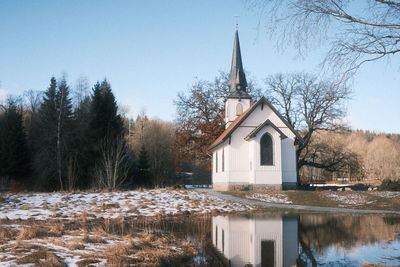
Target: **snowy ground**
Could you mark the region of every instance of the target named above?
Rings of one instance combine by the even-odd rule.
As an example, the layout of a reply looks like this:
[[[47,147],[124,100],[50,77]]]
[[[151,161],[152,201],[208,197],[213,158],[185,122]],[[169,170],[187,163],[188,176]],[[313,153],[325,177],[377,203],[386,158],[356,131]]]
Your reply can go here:
[[[323,195],[326,197],[339,203],[339,207],[353,206],[357,206],[366,204],[367,202],[367,197],[368,196],[355,193],[351,193],[343,195],[341,195],[335,192],[331,193],[330,193]]]
[[[245,194],[245,198],[262,201],[270,203],[283,204],[309,205],[316,206],[322,206],[326,205],[334,207],[354,208],[375,209],[385,208],[386,209],[396,210],[399,208],[400,200],[400,192],[378,191],[350,191],[346,192],[326,190],[324,191],[299,191],[289,192],[285,191],[275,192],[257,192],[255,193],[249,192]]]
[[[0,219],[20,219],[24,220],[31,219],[37,220],[58,219],[69,219],[79,217],[84,215],[89,218],[114,218],[132,216],[148,216],[173,215],[186,213],[208,213],[214,211],[226,212],[247,210],[252,208],[242,204],[230,202],[202,193],[186,190],[178,190],[156,189],[155,190],[115,192],[83,193],[45,193],[13,194],[3,195],[0,199]]]
[[[292,204],[292,203],[285,194],[278,193],[272,194],[264,194],[254,193],[256,194],[251,194],[246,196],[246,198],[251,199],[253,199],[267,202],[272,203],[288,204]]]
[[[226,212],[252,210],[252,206],[228,201],[200,192],[185,190],[154,189],[142,191],[108,192],[91,193],[87,192],[71,193],[29,193],[7,194],[0,195],[0,266],[14,266],[18,265],[31,266],[88,266],[91,262],[97,266],[109,265],[114,266],[152,266],[158,264],[157,260],[184,255],[195,255],[196,247],[188,241],[186,243],[172,235],[164,236],[154,235],[146,230],[133,234],[121,234],[127,218],[136,218],[140,220],[156,220],[165,215],[202,214],[214,212]],[[119,229],[114,234],[115,228]]]

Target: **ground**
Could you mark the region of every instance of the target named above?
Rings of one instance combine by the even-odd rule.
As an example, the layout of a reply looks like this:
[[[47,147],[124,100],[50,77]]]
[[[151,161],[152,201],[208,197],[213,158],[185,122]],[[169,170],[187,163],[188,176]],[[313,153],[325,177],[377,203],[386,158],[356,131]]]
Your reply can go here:
[[[303,210],[336,211],[366,212],[374,208],[376,213],[387,209],[400,213],[400,192],[382,192],[378,191],[364,192],[352,191],[348,192],[328,191],[294,191],[262,192],[248,191],[221,193],[210,190],[190,190],[156,189],[147,191],[48,193],[24,193],[0,195],[0,266],[22,265],[27,266],[89,266],[90,264],[116,266],[126,265],[143,266],[155,266],[164,264],[175,265],[189,264],[199,254],[199,247],[189,239],[180,237],[171,231],[161,232],[150,229],[148,225],[155,222],[163,224],[163,218],[169,217],[180,218],[193,215],[196,219],[189,222],[187,231],[191,231],[195,228],[207,228],[200,219],[208,214],[225,213],[276,208],[293,208],[295,204]]]
[[[212,213],[251,210],[253,206],[227,201],[204,193],[187,190],[177,190],[158,189],[145,191],[53,193],[5,194],[0,196],[0,266],[12,266],[23,264],[27,266],[87,266],[92,263],[96,264],[116,266],[126,265],[145,266],[154,266],[166,262],[183,261],[196,255],[198,250],[195,245],[189,241],[183,241],[172,234],[156,234],[152,231],[136,225],[157,220],[162,217],[193,214],[198,215]]]
[[[227,193],[238,197],[261,201],[269,203],[284,204],[289,204],[286,206],[290,208],[290,204],[295,205],[343,208],[347,208],[363,210],[389,210],[400,211],[400,192],[376,191],[350,191],[346,192],[325,190],[321,191],[301,191],[292,190],[288,191],[267,192],[253,191],[232,191]]]

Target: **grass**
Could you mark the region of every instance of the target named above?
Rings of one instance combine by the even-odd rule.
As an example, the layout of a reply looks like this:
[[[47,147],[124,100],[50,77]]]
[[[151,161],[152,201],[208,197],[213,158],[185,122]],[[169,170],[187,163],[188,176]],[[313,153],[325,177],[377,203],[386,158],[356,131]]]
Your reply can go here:
[[[87,266],[101,262],[106,262],[107,266],[159,266],[164,264],[176,266],[187,261],[199,253],[195,245],[190,242],[186,242],[169,232],[163,233],[155,232],[148,228],[142,228],[141,224],[153,223],[156,218],[146,219],[142,218],[127,222],[124,218],[111,219],[82,220],[82,218],[67,221],[57,220],[39,221],[3,220],[0,229],[0,263],[9,263],[13,265],[32,264],[36,266],[66,266],[66,257],[78,258],[76,264],[80,266]]]
[[[400,198],[388,198],[373,192],[365,191],[350,191],[346,192],[330,191],[311,191],[290,190],[286,191],[267,192],[263,191],[229,191],[224,193],[230,194],[235,196],[245,198],[255,193],[271,195],[278,194],[285,194],[292,203],[292,204],[287,204],[289,209],[291,205],[319,206],[326,207],[350,208],[368,210],[400,210]],[[347,203],[343,201],[329,197],[330,194],[345,199],[358,198],[364,200],[356,204]]]

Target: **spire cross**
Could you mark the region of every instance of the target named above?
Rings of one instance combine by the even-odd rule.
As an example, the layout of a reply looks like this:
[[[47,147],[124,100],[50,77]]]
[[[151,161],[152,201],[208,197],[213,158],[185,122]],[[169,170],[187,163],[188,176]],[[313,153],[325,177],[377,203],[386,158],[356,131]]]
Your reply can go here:
[[[236,23],[236,30],[238,30],[238,21],[240,16],[236,15],[237,16],[234,16]]]

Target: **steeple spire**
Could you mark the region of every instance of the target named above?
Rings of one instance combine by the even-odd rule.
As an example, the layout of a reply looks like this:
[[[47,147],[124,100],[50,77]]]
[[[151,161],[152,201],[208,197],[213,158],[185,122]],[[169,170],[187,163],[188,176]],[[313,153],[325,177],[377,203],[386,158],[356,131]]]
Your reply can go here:
[[[228,98],[250,98],[250,97],[246,90],[247,86],[247,83],[243,67],[238,33],[237,24],[235,34],[233,51],[231,68],[229,84],[230,86],[230,92]]]

